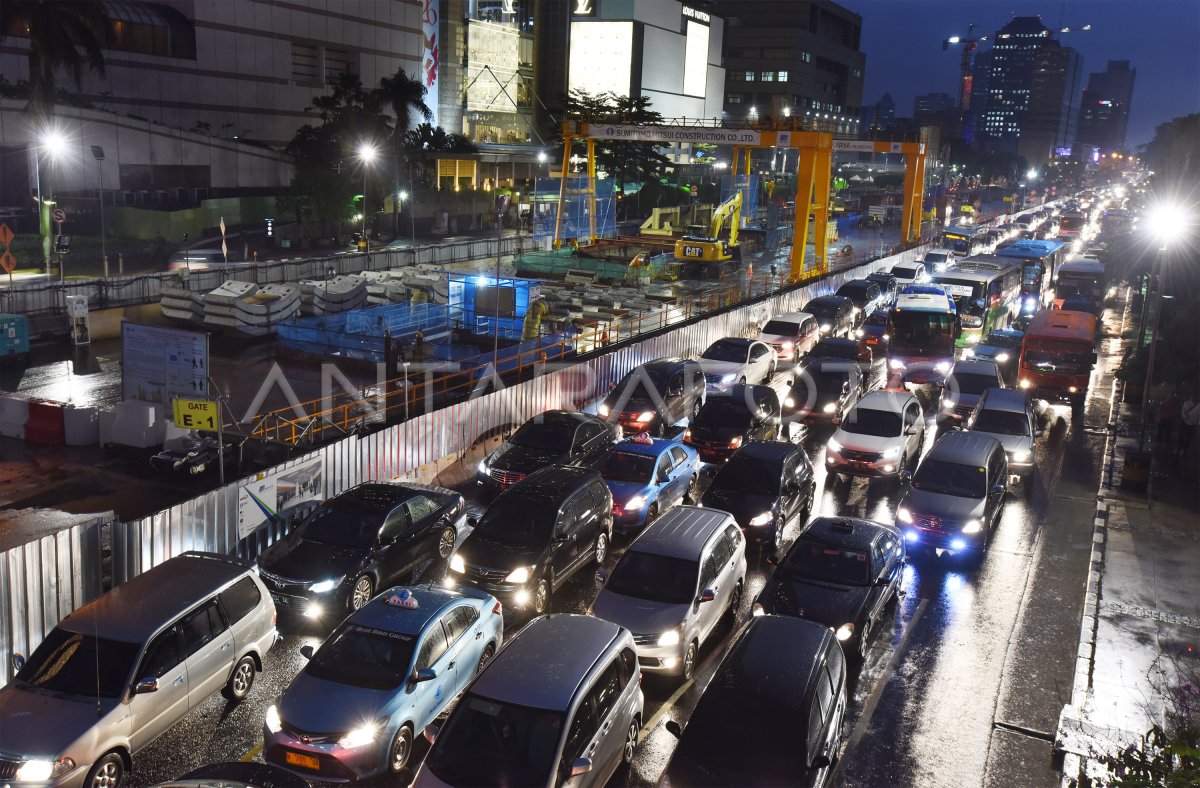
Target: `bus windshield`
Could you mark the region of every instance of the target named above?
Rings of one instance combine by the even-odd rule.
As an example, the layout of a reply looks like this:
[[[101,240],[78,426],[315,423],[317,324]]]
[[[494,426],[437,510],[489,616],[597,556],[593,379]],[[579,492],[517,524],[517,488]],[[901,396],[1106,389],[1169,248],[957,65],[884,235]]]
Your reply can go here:
[[[940,357],[952,354],[955,338],[955,319],[953,315],[944,313],[910,311],[893,313],[890,320],[890,352],[913,355],[921,357]]]
[[[1057,341],[1042,341],[1027,339],[1021,362],[1023,368],[1045,372],[1067,375],[1079,375],[1088,373],[1092,365],[1092,347],[1080,344]]]
[[[1022,286],[1023,292],[1036,292],[1040,291],[1044,278],[1045,269],[1041,261],[1025,262],[1022,272]]]
[[[1063,215],[1059,221],[1060,232],[1066,231],[1073,232],[1082,230],[1085,222],[1085,217],[1077,215]]]
[[[1100,283],[1095,277],[1072,277],[1061,277],[1055,288],[1055,294],[1057,298],[1065,298],[1071,296],[1077,296],[1093,297],[1101,295],[1102,288]]]

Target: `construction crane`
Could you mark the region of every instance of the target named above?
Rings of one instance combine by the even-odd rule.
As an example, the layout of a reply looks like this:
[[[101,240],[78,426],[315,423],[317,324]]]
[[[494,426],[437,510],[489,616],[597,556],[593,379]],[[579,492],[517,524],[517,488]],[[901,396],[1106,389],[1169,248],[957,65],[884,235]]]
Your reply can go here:
[[[721,263],[740,259],[738,237],[741,221],[742,193],[739,189],[713,211],[707,230],[707,235],[685,235],[675,243],[675,259],[686,262]],[[726,220],[730,221],[729,241],[721,240],[720,234]]]

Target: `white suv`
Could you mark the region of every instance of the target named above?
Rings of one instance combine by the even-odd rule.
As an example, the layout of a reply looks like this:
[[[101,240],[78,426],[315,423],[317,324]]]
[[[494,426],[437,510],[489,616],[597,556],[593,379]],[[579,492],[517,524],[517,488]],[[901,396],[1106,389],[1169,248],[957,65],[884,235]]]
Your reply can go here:
[[[872,392],[860,399],[839,425],[837,430],[827,443],[826,464],[828,472],[844,476],[897,477],[902,469],[910,467],[918,460],[923,441],[925,426],[920,404],[915,396],[905,391],[884,390]]]
[[[922,261],[926,265],[927,269],[937,272],[943,272],[957,260],[956,255],[952,250],[940,248],[927,251]]]
[[[767,344],[773,348],[777,360],[783,363],[789,363],[797,361],[807,354],[821,337],[817,321],[813,315],[803,312],[791,312],[773,316],[762,328],[757,337],[758,340]]]

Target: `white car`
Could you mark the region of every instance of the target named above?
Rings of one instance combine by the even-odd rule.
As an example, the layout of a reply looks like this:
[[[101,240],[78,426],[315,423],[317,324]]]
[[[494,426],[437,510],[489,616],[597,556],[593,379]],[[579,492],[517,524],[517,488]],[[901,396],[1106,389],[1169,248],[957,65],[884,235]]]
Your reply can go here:
[[[773,316],[760,330],[757,339],[771,346],[775,353],[777,360],[781,362],[792,362],[797,361],[808,353],[821,337],[816,317],[806,312],[791,312]]]
[[[882,477],[899,477],[900,472],[916,463],[923,443],[925,426],[919,401],[914,395],[906,391],[884,390],[871,392],[859,400],[843,420],[828,442],[826,454],[826,465],[828,473],[849,476]]]
[[[906,263],[899,263],[893,266],[890,271],[897,281],[897,291],[902,292],[904,287],[908,285],[926,283],[930,278],[925,264],[921,262],[910,262]]]
[[[945,270],[957,260],[955,253],[951,250],[942,248],[930,250],[925,254],[922,261],[927,268],[935,272],[941,272]]]
[[[734,337],[726,337],[715,342],[701,355],[698,361],[704,373],[707,390],[725,391],[740,383],[758,384],[768,380],[775,371],[776,361],[775,354],[770,346],[760,340]]]

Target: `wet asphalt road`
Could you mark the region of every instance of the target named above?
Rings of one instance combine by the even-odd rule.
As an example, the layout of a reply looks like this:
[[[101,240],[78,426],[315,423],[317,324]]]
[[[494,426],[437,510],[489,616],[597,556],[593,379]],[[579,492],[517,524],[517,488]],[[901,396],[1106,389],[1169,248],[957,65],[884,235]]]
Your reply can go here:
[[[982,565],[975,570],[952,556],[913,555],[905,571],[902,597],[893,624],[879,628],[862,669],[852,673],[851,700],[843,733],[843,746],[831,784],[842,786],[1056,786],[1050,747],[1061,707],[1069,701],[1092,529],[1091,524],[1115,359],[1103,351],[1083,413],[1058,404],[1045,408],[1045,433],[1037,444],[1038,471],[1028,496],[1019,489],[1011,493]],[[204,763],[260,757],[262,715],[304,663],[299,646],[318,643],[324,632],[281,619],[284,638],[269,655],[248,702],[231,706],[219,695],[205,701],[136,760],[132,784],[141,786],[176,777]],[[662,725],[669,718],[685,723],[731,641],[728,630],[705,647],[693,681],[681,687],[653,676],[644,679],[646,725],[634,768],[618,784],[656,785],[676,743]],[[814,515],[840,514],[892,521],[899,490],[895,482],[856,480],[836,485],[824,473],[824,445],[832,429],[817,427],[802,437],[817,473],[820,496]],[[552,601],[552,611],[584,613],[600,586],[593,572],[580,572]],[[749,618],[749,606],[765,582],[768,566],[755,549],[738,626]],[[938,436],[932,420],[933,391],[917,390],[928,417],[924,451]],[[419,570],[418,581],[439,581],[447,569],[440,560]],[[784,545],[800,534],[802,523],[789,522]],[[1105,314],[1106,334],[1116,333],[1112,311]],[[385,777],[370,781],[370,785],[394,785],[405,782]],[[471,490],[472,507],[479,512],[486,504]],[[624,543],[619,542],[607,561],[610,569]],[[426,754],[422,740],[414,754],[414,764]],[[736,746],[736,727],[732,727],[730,746]]]

